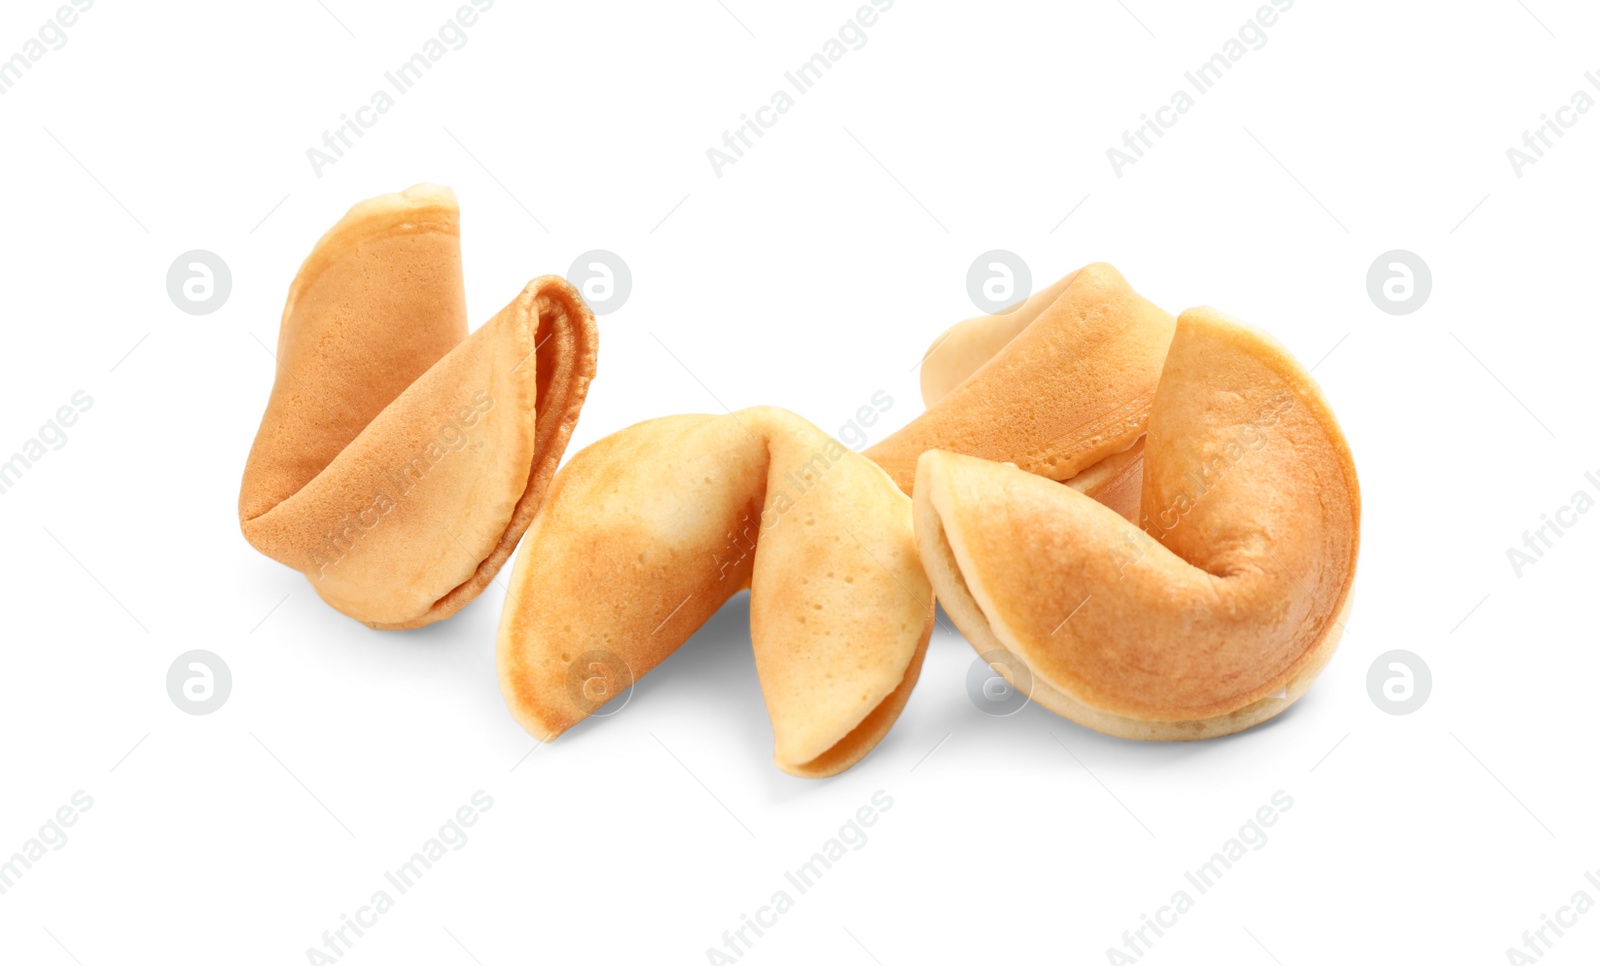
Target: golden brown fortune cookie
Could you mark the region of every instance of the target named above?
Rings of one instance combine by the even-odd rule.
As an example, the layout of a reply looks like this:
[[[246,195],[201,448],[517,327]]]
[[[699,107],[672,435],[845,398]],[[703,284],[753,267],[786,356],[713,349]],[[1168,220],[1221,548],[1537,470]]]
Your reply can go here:
[[[917,539],[930,580],[950,617],[973,645],[1016,687],[1055,713],[1109,735],[1150,740],[1200,739],[1240,731],[1280,713],[1304,694],[1334,652],[1351,598],[1359,540],[1360,497],[1352,456],[1328,404],[1309,374],[1270,336],[1204,307],[1180,315],[1147,425],[1140,530],[1107,507],[1072,489],[1003,464],[932,450],[919,460],[915,502]]]
[[[1113,266],[1098,262],[1079,269],[1007,311],[959,322],[936,340],[921,365],[921,383],[926,412],[867,451],[907,493],[912,492],[919,455],[931,448],[1017,464],[1022,470],[1073,486],[1132,518],[1137,507],[1142,438],[1174,323],[1171,316],[1136,293]]]
[[[359,203],[319,241],[292,283],[280,325],[275,382],[244,472],[238,508],[243,535],[261,552],[305,574],[321,598],[348,616],[380,629],[417,628],[451,615],[479,594],[507,559],[538,508],[578,418],[596,364],[597,332],[592,315],[573,287],[555,275],[535,279],[503,309],[469,337],[461,267],[458,204],[448,188],[422,185]]]
[[[499,633],[497,662],[502,691],[515,720],[541,741],[553,739],[619,694],[669,656],[733,595],[748,586],[755,665],[775,736],[774,763],[793,776],[822,777],[841,772],[867,754],[889,732],[916,682],[935,618],[933,601],[912,533],[911,502],[877,466],[792,413],[767,406],[721,415],[679,415],[650,420],[613,434],[576,454],[556,478],[515,563]]]

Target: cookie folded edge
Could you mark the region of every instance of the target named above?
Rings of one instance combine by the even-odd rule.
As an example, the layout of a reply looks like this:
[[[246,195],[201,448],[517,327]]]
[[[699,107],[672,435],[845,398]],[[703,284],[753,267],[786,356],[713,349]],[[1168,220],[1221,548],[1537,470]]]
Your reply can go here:
[[[964,320],[939,337],[924,358],[921,380],[926,411],[866,451],[908,494],[913,493],[917,458],[928,449],[941,449],[1019,465],[1025,471],[1067,483],[1098,468],[1095,478],[1078,481],[1077,488],[1131,516],[1138,484],[1140,445],[1174,323],[1173,317],[1138,294],[1112,265],[1101,262],[1085,265],[1003,313]]]
[[[450,189],[424,184],[357,203],[318,241],[291,283],[279,331],[274,385],[240,484],[240,531],[257,550],[306,575],[326,603],[376,629],[413,629],[450,616],[481,592],[509,556],[532,517],[570,438],[596,367],[598,338],[594,318],[574,288],[555,275],[537,278],[481,329],[467,335],[459,252],[459,212]],[[391,268],[386,252],[404,259]],[[439,469],[440,452],[452,461]]]
[[[1309,500],[1324,519],[1322,550],[1295,547],[1320,588],[1323,566],[1337,569],[1331,599],[1299,607],[1283,600],[1243,594],[1233,605],[1257,608],[1264,613],[1252,629],[1267,634],[1293,629],[1273,624],[1299,612],[1301,622],[1315,619],[1320,626],[1297,650],[1263,642],[1263,659],[1283,669],[1242,685],[1238,652],[1231,656],[1229,681],[1218,680],[1219,701],[1206,712],[1131,712],[1079,681],[1075,688],[1034,660],[1066,645],[1055,636],[1072,620],[1074,606],[1097,606],[1101,629],[1144,624],[1148,636],[1079,642],[1107,674],[1120,660],[1130,678],[1144,672],[1144,660],[1136,656],[1151,648],[1204,649],[1172,665],[1203,668],[1216,638],[1190,640],[1187,633],[1203,623],[1172,601],[1187,599],[1202,608],[1220,580],[1284,566],[1273,555],[1271,541],[1293,538],[1303,519],[1271,526],[1270,516],[1251,519],[1256,535],[1241,527],[1223,541],[1266,545],[1230,556],[1227,548],[1206,563],[1220,572],[1208,575],[1150,537],[1112,518],[1112,511],[1009,467],[954,453],[930,451],[920,458],[913,513],[918,545],[928,577],[945,609],[978,653],[992,659],[997,673],[1049,710],[1105,734],[1140,740],[1195,740],[1238,732],[1276,716],[1303,696],[1334,654],[1351,605],[1359,543],[1360,496],[1353,460],[1321,389],[1271,336],[1204,307],[1183,313],[1174,345],[1182,375],[1173,378],[1205,388],[1198,370],[1214,361],[1178,344],[1211,339],[1258,354],[1248,362],[1280,382],[1294,404],[1304,409],[1302,425],[1323,435],[1320,469],[1330,471],[1322,492],[1284,494],[1291,499]],[[1061,620],[1014,627],[996,617],[996,602],[970,579],[993,582],[1002,575],[974,573],[973,550],[992,561],[993,549],[972,544],[995,535],[973,530],[970,518],[958,534],[947,529],[952,515],[972,517],[971,505],[957,513],[957,488],[983,492],[1001,508],[1021,499],[1021,525],[1048,525],[1037,514],[1051,505],[1076,519],[1072,531],[1108,537],[1069,551],[1069,559],[1028,565],[1070,569],[1062,584],[1079,588],[1072,600],[1058,601]],[[1159,480],[1190,479],[1196,464],[1162,465],[1158,455],[1156,480],[1146,480],[1145,496],[1159,491]],[[1210,521],[1190,519],[1190,528],[1174,543],[1191,555],[1210,531]],[[1167,589],[1136,570],[1146,563],[1185,580]],[[1168,436],[1185,425],[1170,414],[1153,418],[1151,432]],[[1295,597],[1306,585],[1302,576],[1279,581],[1279,591]],[[1132,576],[1123,599],[1093,601],[1097,590],[1114,598],[1123,576]],[[1114,537],[1149,541],[1128,554],[1111,543]],[[1227,472],[1262,471],[1274,481],[1273,467],[1242,467]],[[1169,613],[1171,627],[1149,617],[1153,609]],[[1237,500],[1214,481],[1215,500]],[[1320,501],[1340,498],[1345,502],[1329,511]],[[1237,371],[1238,357],[1217,360]],[[1294,439],[1288,441],[1289,458],[1297,456]],[[1136,590],[1152,595],[1142,607]],[[1348,551],[1343,563],[1326,556]],[[1000,609],[1017,617],[1015,605]],[[1006,526],[991,514],[995,526]]]
[[[369,624],[377,629],[408,629],[423,626],[454,615],[488,586],[511,556],[539,510],[577,424],[590,385],[596,373],[598,357],[598,331],[594,316],[575,288],[560,276],[549,275],[534,279],[508,308],[531,332],[537,386],[534,425],[534,449],[527,482],[502,535],[468,579],[434,602],[427,612],[407,621]]]
[[[722,416],[662,416],[613,433],[575,455],[558,475],[513,567],[497,640],[497,672],[511,717],[541,742],[552,740],[611,702],[678,650],[734,593],[751,590],[750,633],[761,690],[774,731],[773,762],[796,777],[830,777],[869,754],[890,731],[914,689],[935,621],[934,605],[910,528],[910,499],[875,465],[789,412],[757,407]],[[873,526],[885,514],[905,514],[899,526]]]

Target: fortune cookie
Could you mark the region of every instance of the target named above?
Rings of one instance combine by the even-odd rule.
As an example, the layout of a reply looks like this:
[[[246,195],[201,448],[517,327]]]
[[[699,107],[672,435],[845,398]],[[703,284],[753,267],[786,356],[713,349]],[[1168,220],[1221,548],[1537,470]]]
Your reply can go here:
[[[921,364],[921,386],[926,412],[865,452],[911,494],[920,454],[937,449],[1015,464],[1026,472],[1068,484],[1133,518],[1137,507],[1143,435],[1173,328],[1173,317],[1138,295],[1112,266],[1098,262],[1083,267],[1003,313],[970,319],[955,325],[936,340]]]
[[[933,598],[913,538],[910,501],[881,469],[792,413],[767,406],[721,415],[681,415],[653,419],[613,434],[578,453],[557,476],[514,565],[498,637],[497,664],[503,694],[516,721],[541,741],[553,739],[609,701],[670,655],[734,594],[748,586],[755,665],[775,736],[774,761],[783,771],[806,778],[837,774],[867,755],[897,719],[916,681],[934,622]]]
[[[1333,654],[1349,604],[1359,542],[1360,492],[1351,454],[1327,402],[1307,372],[1270,336],[1203,307],[1182,313],[1160,376],[1145,441],[1139,529],[1082,493],[1014,467],[948,452],[927,451],[918,462],[914,499],[917,541],[932,585],[954,623],[1003,676],[1049,710],[1108,735],[1151,740],[1200,739],[1239,731],[1279,714],[1304,693]]]
[[[338,611],[379,629],[415,628],[449,616],[477,596],[506,561],[537,510],[570,437],[596,366],[597,332],[591,313],[571,286],[553,275],[536,279],[482,327],[468,336],[460,254],[458,206],[450,189],[423,185],[358,204],[317,243],[290,287],[277,341],[275,383],[245,468],[238,505],[243,534],[259,551],[307,575],[318,594]]]

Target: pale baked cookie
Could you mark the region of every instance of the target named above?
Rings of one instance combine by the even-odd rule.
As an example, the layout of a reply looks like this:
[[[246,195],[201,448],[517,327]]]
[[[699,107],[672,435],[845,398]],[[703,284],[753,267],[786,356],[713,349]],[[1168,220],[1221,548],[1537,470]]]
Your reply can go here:
[[[1155,741],[1207,738],[1246,729],[1283,711],[1306,691],[1334,652],[1349,604],[1359,544],[1360,491],[1350,451],[1326,400],[1307,372],[1269,335],[1203,307],[1180,315],[1147,425],[1140,528],[1072,489],[1000,463],[934,450],[921,457],[915,491],[916,534],[928,576],[952,620],[1008,680],[1055,713],[1107,734]]]
[[[481,592],[509,556],[537,510],[574,427],[595,369],[598,336],[592,315],[575,289],[555,275],[536,279],[479,330],[467,335],[456,198],[447,188],[423,185],[358,204],[318,242],[291,285],[279,330],[276,380],[245,468],[239,502],[240,525],[248,541],[264,554],[306,574],[319,595],[336,609],[375,628],[415,628],[449,616]]]
[[[1173,328],[1173,317],[1138,295],[1112,266],[1098,262],[1079,269],[1005,313],[961,321],[937,339],[922,363],[922,393],[927,410],[905,427],[866,451],[908,493],[912,492],[918,458],[925,450],[940,449],[1018,465],[1022,470],[1073,486],[1132,518],[1137,508],[1143,434]]]
[[[556,477],[513,568],[496,650],[502,692],[514,717],[534,737],[551,740],[608,702],[670,655],[736,592],[748,587],[755,664],[775,735],[774,762],[789,774],[816,778],[841,772],[867,754],[890,730],[916,682],[934,620],[934,602],[913,538],[910,501],[881,469],[799,417],[782,409],[758,407],[726,415],[679,415],[650,420],[613,434],[578,453]]]

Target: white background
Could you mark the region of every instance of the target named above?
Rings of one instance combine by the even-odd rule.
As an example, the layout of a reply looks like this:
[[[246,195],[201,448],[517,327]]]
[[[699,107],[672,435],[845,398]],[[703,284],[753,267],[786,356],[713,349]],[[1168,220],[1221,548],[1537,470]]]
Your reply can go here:
[[[95,5],[0,101],[6,215],[0,245],[6,312],[0,453],[8,457],[81,388],[94,406],[0,501],[6,628],[0,667],[0,858],[18,848],[80,788],[94,799],[67,837],[0,898],[0,961],[20,963],[299,963],[479,788],[495,802],[471,833],[341,959],[348,963],[701,962],[880,788],[894,799],[862,848],[843,859],[743,956],[747,963],[1099,962],[1279,789],[1294,799],[1270,835],[1143,956],[1148,963],[1497,963],[1600,870],[1594,799],[1596,512],[1518,578],[1505,555],[1597,472],[1594,270],[1600,111],[1589,113],[1518,179],[1505,152],[1600,70],[1600,12],[1557,0],[1446,3],[1300,2],[1139,162],[1116,177],[1105,153],[1251,17],[1255,2],[898,3],[742,160],[716,177],[705,153],[840,28],[857,3],[500,3],[338,163],[315,175],[305,153],[451,17],[455,2]],[[1309,696],[1267,727],[1199,745],[1141,745],[1093,734],[1037,708],[994,719],[967,700],[968,644],[941,627],[901,721],[870,757],[832,781],[795,780],[775,769],[740,597],[637,689],[625,710],[538,749],[504,710],[492,664],[501,585],[446,622],[408,633],[373,632],[321,604],[303,578],[251,550],[236,527],[238,479],[273,377],[272,346],[287,284],[318,236],[355,201],[428,179],[459,194],[469,305],[476,326],[539,273],[564,273],[581,251],[610,249],[632,267],[632,298],[602,321],[599,373],[570,451],[651,415],[776,403],[834,432],[880,388],[895,400],[873,441],[920,412],[914,365],[933,336],[974,311],[964,288],[969,263],[990,248],[1018,252],[1041,287],[1088,260],[1112,261],[1144,295],[1172,311],[1207,302],[1270,330],[1316,371],[1349,437],[1364,486],[1363,552],[1348,636]],[[208,717],[183,714],[164,688],[168,664],[193,647],[217,651],[233,669],[232,698]],[[231,299],[212,316],[179,313],[164,289],[168,265],[191,248],[218,252],[234,273]],[[1368,265],[1391,248],[1417,252],[1432,268],[1432,297],[1413,315],[1380,313],[1365,292]],[[1395,647],[1419,653],[1433,669],[1433,695],[1414,715],[1387,715],[1367,696],[1368,665]],[[0,57],[20,51],[55,5],[19,0],[0,10]],[[1544,961],[1590,963],[1600,952],[1600,910],[1580,917]]]

